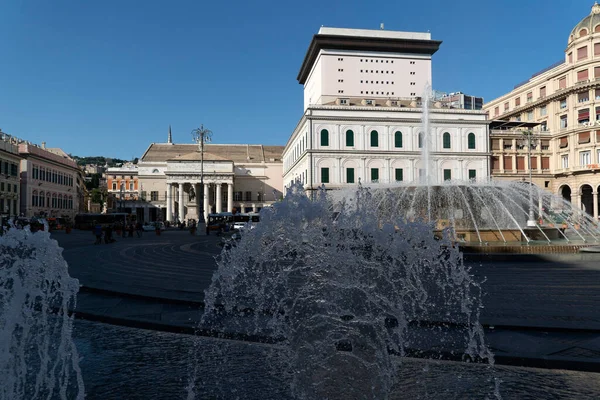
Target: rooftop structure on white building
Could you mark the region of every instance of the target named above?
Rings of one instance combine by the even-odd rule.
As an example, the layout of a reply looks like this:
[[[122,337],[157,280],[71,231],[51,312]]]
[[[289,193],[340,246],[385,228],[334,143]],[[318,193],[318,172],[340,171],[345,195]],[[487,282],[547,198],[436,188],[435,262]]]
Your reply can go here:
[[[480,179],[489,176],[488,123],[485,112],[460,109],[451,109],[436,101],[425,104],[421,97],[429,87],[432,77],[431,68],[432,56],[439,48],[441,41],[431,40],[431,33],[352,29],[321,28],[311,41],[297,78],[299,83],[304,85],[304,113],[287,143],[283,155],[284,187],[299,179],[309,192],[324,184],[329,188],[342,188],[359,182],[373,184],[396,184],[403,181],[418,181],[424,170],[420,158],[424,140],[430,140],[436,181],[451,179]],[[424,106],[430,109],[430,131],[427,137],[422,122]]]
[[[435,101],[440,103],[442,107],[456,109],[479,110],[483,108],[484,99],[481,97],[471,96],[466,94],[462,92],[452,92],[448,93],[436,91],[434,91],[434,97]]]

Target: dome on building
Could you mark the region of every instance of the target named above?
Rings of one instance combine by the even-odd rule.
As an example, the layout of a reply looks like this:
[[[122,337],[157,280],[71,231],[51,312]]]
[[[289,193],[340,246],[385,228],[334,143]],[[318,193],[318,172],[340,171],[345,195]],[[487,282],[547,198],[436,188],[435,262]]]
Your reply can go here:
[[[600,32],[600,4],[596,1],[592,7],[590,15],[587,16],[578,23],[571,32],[568,42],[569,44],[578,38],[583,37],[596,32]]]

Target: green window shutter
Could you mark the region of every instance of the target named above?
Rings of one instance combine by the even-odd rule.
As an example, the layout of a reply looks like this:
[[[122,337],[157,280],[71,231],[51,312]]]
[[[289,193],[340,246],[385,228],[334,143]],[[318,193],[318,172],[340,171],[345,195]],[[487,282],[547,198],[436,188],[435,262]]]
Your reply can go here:
[[[349,147],[353,147],[354,145],[354,134],[352,130],[347,130],[346,133],[346,146]]]
[[[423,134],[422,132],[418,134],[418,148],[422,148],[423,146]]]
[[[354,183],[354,168],[347,168],[346,171],[346,182],[349,183]]]
[[[472,169],[469,169],[468,171],[468,175],[469,179],[475,179],[476,177],[476,170]]]
[[[321,168],[321,183],[329,183],[329,168]]]
[[[395,180],[398,181],[403,181],[403,169],[398,168],[396,169],[395,170]]]
[[[475,137],[474,133],[469,133],[468,138],[468,149],[475,149]]]
[[[451,143],[450,134],[447,132],[446,131],[443,135],[443,148],[448,149],[452,148],[451,147]]]
[[[370,134],[370,139],[371,147],[378,147],[378,133],[376,130],[372,130]]]
[[[444,169],[443,172],[444,176],[444,180],[449,180],[453,179],[451,177],[451,169]]]
[[[373,182],[377,182],[379,179],[379,169],[377,168],[371,168],[371,181]]]
[[[329,138],[328,131],[325,129],[324,128],[321,132],[321,146],[328,146],[329,144]]]
[[[394,141],[395,139],[395,147],[398,148],[402,148],[402,134],[400,131],[396,131],[398,132],[395,132]]]

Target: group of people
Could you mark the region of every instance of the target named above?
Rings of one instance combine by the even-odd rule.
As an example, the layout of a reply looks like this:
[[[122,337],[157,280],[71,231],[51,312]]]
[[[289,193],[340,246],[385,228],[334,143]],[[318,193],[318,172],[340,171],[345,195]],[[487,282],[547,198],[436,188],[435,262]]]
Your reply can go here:
[[[113,236],[113,232],[117,232],[117,234],[121,234],[123,238],[130,237],[134,237],[134,231],[137,232],[137,237],[142,237],[143,229],[141,222],[134,223],[122,224],[117,223],[108,225],[104,227],[100,224],[94,221],[94,225],[92,231],[96,238],[95,244],[101,244],[104,237],[104,244],[116,242]]]

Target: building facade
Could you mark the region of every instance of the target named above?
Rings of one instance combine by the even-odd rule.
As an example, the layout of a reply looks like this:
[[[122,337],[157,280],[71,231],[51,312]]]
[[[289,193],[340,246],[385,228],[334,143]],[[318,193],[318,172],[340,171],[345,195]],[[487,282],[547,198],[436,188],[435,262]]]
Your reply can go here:
[[[439,101],[444,107],[449,108],[459,109],[474,110],[482,110],[484,101],[483,97],[478,97],[467,95],[461,92],[456,92],[446,93],[436,92],[435,95],[436,101]]]
[[[329,188],[340,188],[359,183],[392,184],[401,181],[418,181],[426,171],[421,155],[425,142],[430,151],[434,171],[430,181],[481,179],[489,175],[488,121],[484,112],[445,108],[440,102],[431,101],[427,105],[420,95],[426,91],[431,80],[431,57],[438,49],[441,42],[432,40],[429,33],[419,33],[326,28],[321,28],[318,34],[313,37],[298,76],[299,83],[304,85],[304,114],[288,141],[283,154],[283,181],[285,188],[298,179],[309,192],[324,184]],[[427,107],[428,125],[423,124],[424,108]]]
[[[23,142],[18,145],[18,150],[21,157],[21,168],[20,185],[21,197],[20,208],[21,214],[28,218],[35,216],[52,217],[63,217],[74,219],[80,208],[81,189],[77,184],[81,171],[75,161],[58,149],[47,149],[44,142],[41,147],[27,142]]]
[[[564,197],[597,218],[600,207],[597,194],[600,189],[600,103],[600,5],[594,4],[590,14],[574,27],[568,38],[564,58],[559,62],[534,75],[528,80],[519,84],[510,92],[484,105],[484,109],[492,120],[532,123],[537,127],[532,128],[536,136],[535,149],[531,149],[535,154],[531,164],[534,183]],[[529,171],[528,162],[524,162],[530,149],[519,142],[519,131],[492,130],[492,177],[499,179],[523,179]]]
[[[282,146],[205,144],[203,157],[196,144],[173,144],[170,140],[166,143],[152,143],[138,162],[139,197],[144,203],[142,220],[147,221],[165,220],[172,222],[198,218],[200,209],[204,209],[204,218],[210,213],[227,212],[257,212],[279,200],[282,194]],[[204,199],[200,198],[201,174],[204,187]]]
[[[18,139],[4,133],[0,132],[0,217],[14,217],[20,215],[20,167],[21,159],[18,149]]]

